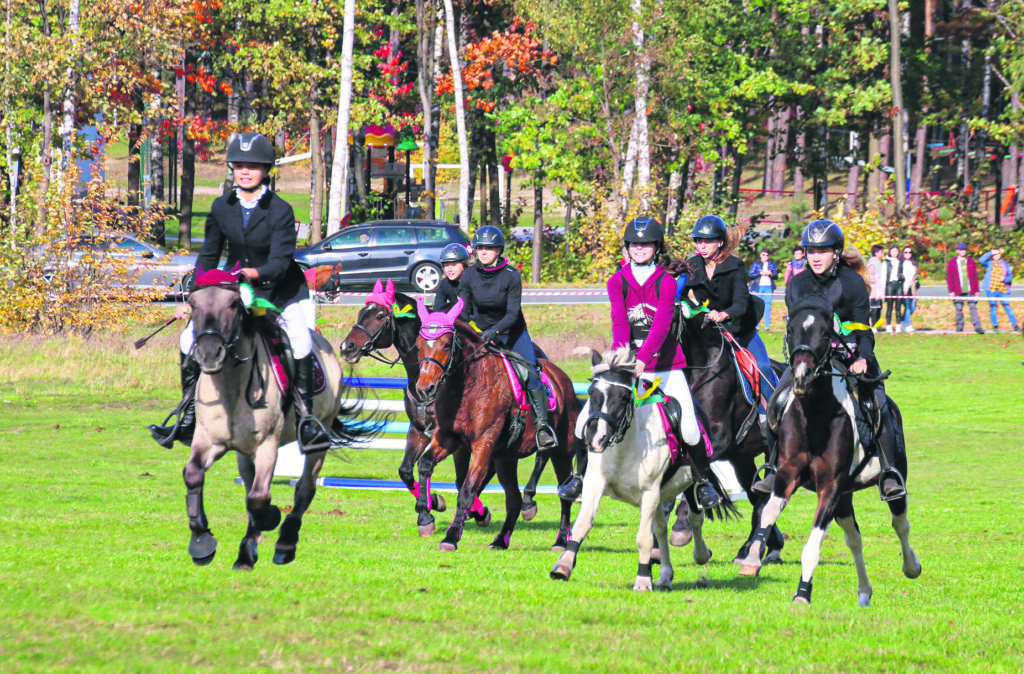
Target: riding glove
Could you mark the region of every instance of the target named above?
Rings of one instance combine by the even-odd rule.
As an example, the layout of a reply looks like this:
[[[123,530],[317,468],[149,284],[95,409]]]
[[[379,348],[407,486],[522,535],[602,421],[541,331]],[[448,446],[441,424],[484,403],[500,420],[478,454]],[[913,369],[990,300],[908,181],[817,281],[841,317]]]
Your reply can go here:
[[[481,336],[482,343],[488,343],[494,341],[498,333],[497,331],[492,328],[484,331]]]

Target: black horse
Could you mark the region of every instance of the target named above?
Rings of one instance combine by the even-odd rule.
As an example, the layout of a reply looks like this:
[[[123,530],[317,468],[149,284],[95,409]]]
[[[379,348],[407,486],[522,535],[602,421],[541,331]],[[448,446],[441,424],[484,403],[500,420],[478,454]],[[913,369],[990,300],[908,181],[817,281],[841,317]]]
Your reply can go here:
[[[853,376],[839,363],[832,360],[836,341],[832,306],[825,297],[813,296],[801,302],[790,314],[787,326],[786,343],[790,356],[793,395],[789,395],[785,380],[769,409],[771,420],[776,421],[779,440],[779,460],[772,493],[764,509],[754,541],[740,571],[742,575],[758,576],[761,564],[759,555],[769,530],[775,523],[794,491],[801,486],[818,493],[818,504],[813,528],[802,553],[802,572],[794,602],[810,603],[812,589],[812,577],[819,560],[822,543],[831,521],[835,519],[843,529],[846,542],[852,553],[858,576],[859,605],[869,607],[872,590],[866,574],[860,532],[855,519],[852,492],[876,485],[881,468],[877,455],[864,451],[854,419],[856,401],[847,380]],[[910,546],[906,496],[888,501],[893,527],[900,541],[904,575],[909,578],[919,577],[922,567]],[[907,456],[899,441],[894,463],[902,475],[907,475]],[[893,415],[898,438],[902,438],[902,420],[898,407],[890,399],[887,406]]]
[[[730,346],[720,326],[707,319],[707,313],[698,312],[680,320],[678,335],[687,363],[684,370],[694,399],[710,416],[709,432],[714,450],[712,461],[725,460],[733,467],[740,485],[746,489],[752,508],[750,535],[738,551],[734,561],[739,563],[746,558],[768,496],[751,490],[750,486],[756,478],[758,462],[766,452],[767,443],[758,418],[758,406],[747,401]],[[773,526],[767,537],[765,563],[782,564],[781,551],[785,543],[781,531]],[[673,542],[677,544],[688,542],[685,538],[680,542],[675,534],[686,529],[685,501],[680,501],[676,523],[673,527]],[[782,373],[784,365],[772,362],[777,375]]]
[[[410,423],[404,456],[398,471],[400,478],[414,497],[418,497],[420,485],[415,478],[416,464],[430,440],[430,435],[425,431],[433,425],[432,411],[414,389],[420,370],[420,354],[415,342],[422,323],[415,310],[415,299],[396,290],[389,280],[386,288],[378,282],[373,294],[360,311],[352,328],[339,345],[339,353],[348,363],[357,363],[363,356],[372,357],[392,365],[396,362],[385,360],[379,351],[394,346],[405,369],[409,383],[404,392],[404,404]],[[533,497],[546,460],[538,453],[534,470],[524,491],[521,515],[525,521],[533,520],[539,508]],[[427,508],[418,507],[418,526],[421,536],[431,536],[435,531],[435,519],[430,511],[444,512],[447,506],[443,497],[438,493],[431,493]],[[468,471],[470,455],[467,450],[453,454],[456,473],[456,483],[461,486]],[[470,515],[479,526],[488,527],[492,518],[490,510],[477,501],[470,510]],[[492,465],[486,483],[494,476],[495,470]],[[389,290],[392,302],[383,301]]]

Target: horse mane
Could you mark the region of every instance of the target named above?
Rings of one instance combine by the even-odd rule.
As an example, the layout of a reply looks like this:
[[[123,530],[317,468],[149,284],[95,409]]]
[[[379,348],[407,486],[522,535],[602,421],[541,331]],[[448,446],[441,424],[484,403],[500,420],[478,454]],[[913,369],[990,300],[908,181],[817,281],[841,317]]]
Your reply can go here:
[[[636,359],[636,354],[627,346],[622,346],[617,349],[605,352],[601,363],[595,364],[592,368],[592,376],[596,376],[605,372],[620,370],[631,370],[635,367]]]
[[[811,294],[801,298],[796,304],[790,313],[794,315],[799,312],[805,310],[817,311],[830,320],[834,313],[834,308],[830,300],[823,295],[817,294]]]

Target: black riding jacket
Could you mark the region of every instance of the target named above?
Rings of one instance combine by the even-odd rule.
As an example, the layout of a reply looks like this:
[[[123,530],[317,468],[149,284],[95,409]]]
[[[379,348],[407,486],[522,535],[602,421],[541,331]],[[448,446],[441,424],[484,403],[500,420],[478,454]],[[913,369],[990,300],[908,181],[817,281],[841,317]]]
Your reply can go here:
[[[432,308],[433,312],[447,312],[455,305],[458,299],[458,291],[461,279],[452,282],[445,276],[441,280],[435,292],[435,296]]]
[[[698,255],[687,259],[692,272],[687,278],[684,292],[692,289],[694,296],[700,304],[708,300],[708,309],[726,312],[730,318],[721,324],[723,328],[736,335],[744,335],[755,330],[763,312],[763,305],[751,297],[742,260],[736,256],[731,255],[717,264],[713,277],[708,280],[704,258]]]
[[[500,334],[517,336],[526,330],[526,322],[521,309],[522,283],[520,272],[504,258],[498,267],[486,268],[479,263],[466,269],[459,281],[458,296],[464,299],[466,303],[460,317],[466,321],[472,320],[481,331],[493,328]]]
[[[295,302],[309,298],[309,291],[303,273],[294,258],[297,237],[294,212],[291,206],[280,197],[268,189],[260,199],[244,228],[240,202],[234,191],[215,200],[206,221],[204,242],[197,258],[196,266],[206,271],[217,268],[226,245],[227,249],[226,269],[231,270],[236,263],[259,270],[259,278],[252,281],[255,295],[271,302],[280,309]]]
[[[823,276],[816,275],[809,267],[805,272],[792,277],[786,285],[786,307],[791,313],[802,298],[814,294],[825,296],[831,303],[834,311],[841,322],[852,322],[870,326],[869,294],[867,284],[860,275],[848,267],[837,265],[833,271]],[[867,361],[870,373],[878,373],[878,364],[874,352],[874,335],[869,328],[853,330],[850,335],[841,338],[844,343],[853,348],[856,357],[863,358]]]

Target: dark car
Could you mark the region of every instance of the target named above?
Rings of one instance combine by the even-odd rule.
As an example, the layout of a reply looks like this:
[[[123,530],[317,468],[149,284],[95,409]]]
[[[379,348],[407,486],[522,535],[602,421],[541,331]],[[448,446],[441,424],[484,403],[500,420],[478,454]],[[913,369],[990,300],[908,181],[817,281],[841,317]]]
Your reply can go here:
[[[175,298],[185,295],[198,257],[194,254],[182,255],[167,253],[154,245],[140,240],[133,234],[110,231],[104,231],[76,236],[39,247],[36,252],[44,261],[46,268],[44,273],[48,279],[56,274],[58,268],[79,269],[88,274],[108,275],[112,283],[126,283],[139,290],[155,290],[157,297]]]
[[[393,279],[397,284],[410,285],[421,292],[434,292],[441,278],[440,253],[450,243],[470,244],[459,226],[442,221],[428,220],[382,220],[368,222],[346,228],[316,245],[295,250],[295,260],[305,269],[322,265],[343,265],[337,275],[341,287],[365,286],[379,279]]]

